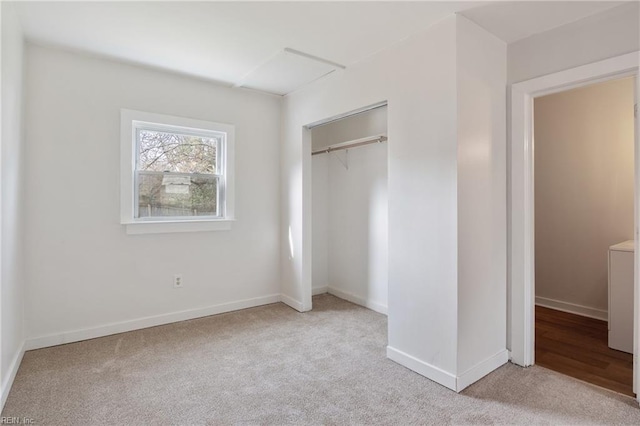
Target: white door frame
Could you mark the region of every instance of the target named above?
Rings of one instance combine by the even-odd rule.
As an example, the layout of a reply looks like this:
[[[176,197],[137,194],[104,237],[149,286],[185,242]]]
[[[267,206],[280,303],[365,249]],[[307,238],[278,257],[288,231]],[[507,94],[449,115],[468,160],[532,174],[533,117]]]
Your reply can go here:
[[[635,75],[636,95],[639,87],[638,69],[640,61],[640,51],[628,54],[540,77],[512,85],[511,90],[510,189],[509,266],[510,299],[511,305],[510,325],[511,362],[523,366],[533,365],[535,360],[535,330],[534,311],[535,299],[534,228],[534,150],[533,127],[533,100],[537,97],[612,79]],[[635,162],[635,236],[636,243],[635,258],[636,267],[634,289],[634,388],[640,377],[637,346],[640,340],[639,310],[640,306],[640,292],[637,267],[640,263],[640,254],[638,248],[638,240],[640,175],[640,145],[638,141],[638,117],[636,117]]]

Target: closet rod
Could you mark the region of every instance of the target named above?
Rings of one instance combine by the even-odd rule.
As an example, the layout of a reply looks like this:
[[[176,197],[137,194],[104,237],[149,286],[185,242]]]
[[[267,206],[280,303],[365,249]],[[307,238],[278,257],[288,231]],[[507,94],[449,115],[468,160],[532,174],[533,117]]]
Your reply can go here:
[[[311,152],[311,155],[315,155],[319,154],[328,153],[335,151],[353,148],[370,144],[375,143],[380,143],[385,142],[389,139],[385,136],[378,136],[370,139],[360,140],[350,143],[333,145],[323,149]]]

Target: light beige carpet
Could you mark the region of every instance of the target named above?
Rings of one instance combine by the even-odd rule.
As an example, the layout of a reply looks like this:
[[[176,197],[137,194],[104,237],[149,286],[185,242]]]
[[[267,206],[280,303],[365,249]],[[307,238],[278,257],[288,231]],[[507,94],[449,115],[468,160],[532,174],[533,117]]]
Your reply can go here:
[[[314,311],[300,315],[282,303],[34,351],[26,353],[2,415],[32,417],[37,424],[273,424],[381,424],[394,425],[429,424],[640,424],[640,410],[633,399],[591,386],[539,367],[525,369],[507,364],[461,393],[457,394],[385,358],[387,317],[328,295],[314,297]]]

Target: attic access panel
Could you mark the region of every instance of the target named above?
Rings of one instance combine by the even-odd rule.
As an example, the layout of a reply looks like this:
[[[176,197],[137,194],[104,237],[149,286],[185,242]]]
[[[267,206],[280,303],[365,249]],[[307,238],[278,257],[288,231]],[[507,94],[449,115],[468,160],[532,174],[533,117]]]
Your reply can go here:
[[[273,56],[268,60],[245,76],[236,86],[249,88],[279,95],[285,95],[292,92],[301,87],[337,70],[346,68],[345,66],[292,49],[286,48]]]

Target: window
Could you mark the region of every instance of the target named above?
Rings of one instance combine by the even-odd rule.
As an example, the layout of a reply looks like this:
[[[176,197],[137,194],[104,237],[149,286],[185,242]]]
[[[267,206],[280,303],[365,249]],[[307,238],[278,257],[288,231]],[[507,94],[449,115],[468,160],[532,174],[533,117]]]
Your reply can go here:
[[[136,165],[134,177],[135,204],[134,219],[185,218],[202,216],[221,219],[224,215],[224,168],[221,156],[226,137],[226,133],[183,128],[169,129],[153,124],[134,122],[136,142]]]
[[[122,109],[121,115],[122,175],[121,220],[129,233],[170,232],[229,229],[233,214],[233,149],[234,127],[229,125]]]

